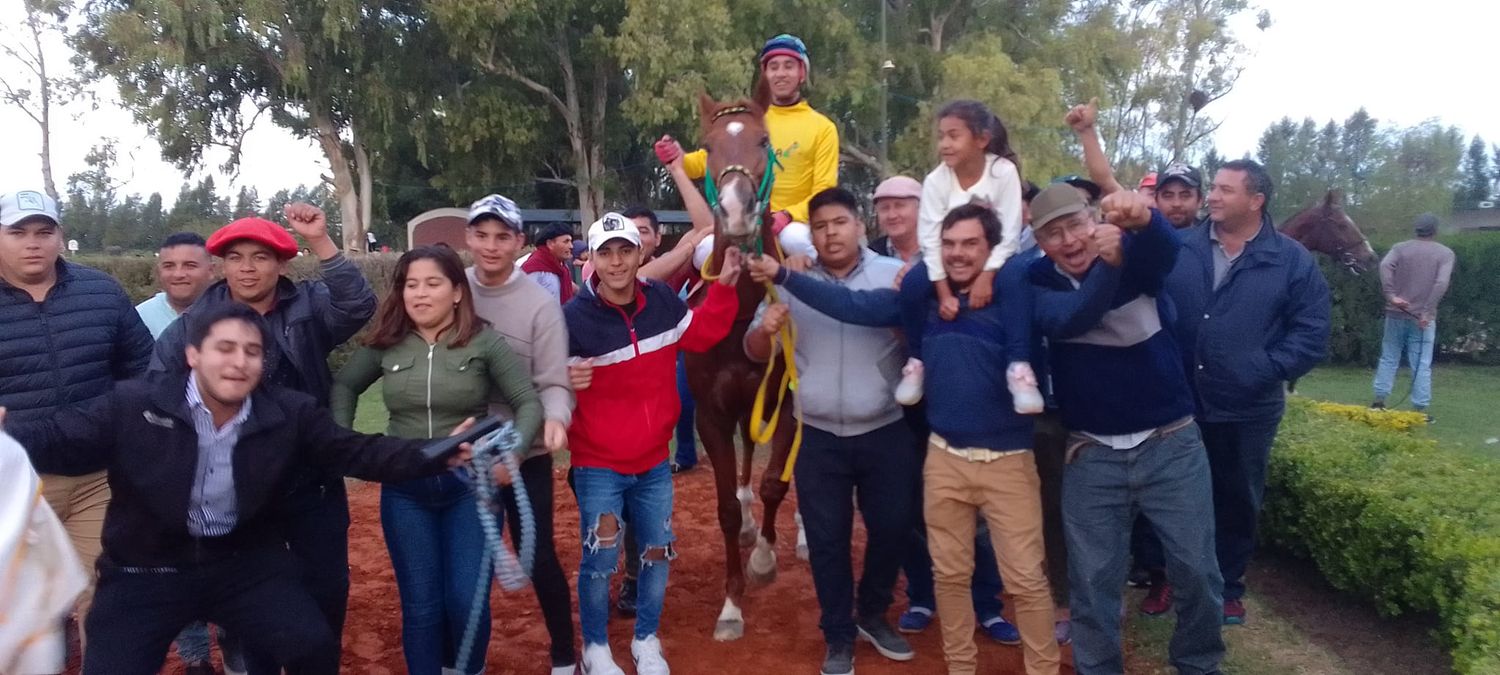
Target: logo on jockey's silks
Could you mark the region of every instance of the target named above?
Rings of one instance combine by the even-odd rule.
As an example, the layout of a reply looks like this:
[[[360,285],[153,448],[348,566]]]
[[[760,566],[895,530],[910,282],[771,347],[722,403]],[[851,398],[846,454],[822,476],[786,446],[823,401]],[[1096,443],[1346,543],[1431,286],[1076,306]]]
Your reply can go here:
[[[787,159],[800,149],[800,142],[795,142],[784,149],[775,149],[775,156],[778,162]]]
[[[612,232],[623,231],[625,228],[625,224],[622,218],[617,217],[612,214],[605,217],[602,227],[603,232]]]
[[[167,417],[160,416],[148,410],[143,412],[143,418],[150,424],[170,429],[176,428],[173,420]]]

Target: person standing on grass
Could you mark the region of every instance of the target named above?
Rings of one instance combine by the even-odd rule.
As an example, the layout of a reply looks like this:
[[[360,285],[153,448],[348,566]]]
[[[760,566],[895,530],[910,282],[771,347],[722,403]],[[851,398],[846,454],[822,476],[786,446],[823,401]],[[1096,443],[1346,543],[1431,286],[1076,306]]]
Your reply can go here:
[[[804,427],[804,442],[795,467],[799,493],[798,511],[806,528],[814,584],[821,609],[820,627],[827,643],[822,675],[853,674],[855,637],[870,642],[881,655],[896,661],[912,660],[915,652],[885,618],[904,552],[909,544],[917,493],[918,458],[910,428],[892,394],[905,356],[901,339],[892,330],[843,324],[804,304],[789,292],[784,303],[766,305],[744,337],[744,350],[753,361],[766,362],[774,356],[776,336],[790,318],[799,327],[794,356],[802,379],[796,412]],[[812,238],[818,257],[805,274],[824,282],[860,290],[892,288],[902,265],[896,259],[880,256],[861,245],[864,229],[855,196],[839,187],[817,193],[809,203]],[[857,592],[851,556],[855,502],[866,526],[867,542]]]
[[[463,443],[442,456],[431,454],[430,442],[359,434],[339,427],[311,396],[265,382],[263,376],[277,349],[267,323],[257,310],[233,301],[193,310],[183,318],[186,368],[122,383],[89,404],[65,407],[43,419],[4,422],[4,430],[20,441],[39,470],[81,475],[107,468],[114,494],[106,520],[96,602],[85,622],[92,637],[86,648],[83,675],[151,675],[161,670],[170,641],[188,622],[212,621],[243,637],[253,653],[269,655],[272,671],[303,675],[335,675],[339,670],[338,639],[303,580],[300,562],[286,546],[280,502],[298,481],[298,467],[314,463],[329,472],[369,480],[402,480],[438,474],[466,460],[471,448]],[[472,417],[452,430],[457,435],[473,425]]]
[[[1436,335],[1437,307],[1449,288],[1455,257],[1451,249],[1435,241],[1440,222],[1436,214],[1424,213],[1417,218],[1414,227],[1414,238],[1395,245],[1382,260],[1380,270],[1382,290],[1386,302],[1381,356],[1374,380],[1374,401],[1371,408],[1384,408],[1386,399],[1390,395],[1404,352],[1413,377],[1410,402],[1418,412],[1426,413],[1432,396],[1431,367]]]
[[[183,317],[227,303],[244,303],[263,315],[275,344],[264,375],[267,382],[308,394],[321,406],[327,406],[332,377],[327,361],[329,354],[356,334],[373,315],[378,300],[356,263],[344,256],[329,235],[324,213],[312,204],[294,203],[285,208],[286,219],[318,260],[319,279],[294,282],[287,276],[290,261],[298,255],[297,241],[282,225],[260,218],[241,218],[219,229],[206,241],[209,253],[221,259],[222,280],[212,285]],[[293,486],[273,506],[283,518],[286,545],[300,561],[305,584],[334,635],[333,654],[339,653],[349,590],[348,534],[349,514],[344,477],[328,469],[310,465],[299,468]],[[185,371],[186,323],[177,320],[160,335],[152,362],[153,371]],[[250,653],[245,656],[251,675],[275,675],[268,654]],[[240,636],[247,645],[252,643],[251,635]]]
[[[967,204],[951,210],[940,223],[944,270],[960,300],[960,313],[951,321],[937,317],[937,298],[923,294],[928,308],[922,343],[932,385],[925,396],[931,434],[923,472],[924,514],[933,559],[939,620],[942,626],[945,657],[950,675],[973,675],[979,667],[971,593],[976,516],[982,515],[988,524],[1001,573],[1013,596],[1027,675],[1054,675],[1059,672],[1059,650],[1053,623],[1054,607],[1045,571],[1041,487],[1031,446],[1033,439],[1033,419],[1017,412],[1005,381],[1006,365],[1031,358],[1031,295],[1023,273],[1028,258],[1003,267],[991,282],[994,301],[977,310],[968,305],[969,288],[981,279],[986,262],[1002,236],[999,218],[987,205]],[[867,326],[901,326],[909,309],[900,306],[905,290],[855,290],[790,271],[764,255],[751,262],[756,279],[772,279],[800,301],[838,321]]]
[[[1036,330],[1048,340],[1049,371],[1068,438],[1062,507],[1067,543],[1075,669],[1082,675],[1124,675],[1124,663],[1120,637],[1121,589],[1128,571],[1129,531],[1137,515],[1144,516],[1162,537],[1169,562],[1168,575],[1178,597],[1177,627],[1170,648],[1171,661],[1181,674],[1216,674],[1225,650],[1221,635],[1221,578],[1215,556],[1213,524],[1202,515],[1213,508],[1212,483],[1205,449],[1193,416],[1194,403],[1177,345],[1166,319],[1172,310],[1162,294],[1163,281],[1172,268],[1181,245],[1173,229],[1143,194],[1121,191],[1106,197],[1100,208],[1111,224],[1096,224],[1083,197],[1067,185],[1053,185],[1033,200],[1037,242],[1047,257],[1029,262],[1026,276],[1033,295]]]
[[[115,382],[144,375],[151,358],[152,338],[119,282],[107,273],[62,259],[65,233],[56,202],[41,191],[22,190],[0,195],[0,406],[8,407],[14,424],[51,418],[62,406],[84,404],[107,394]],[[91,606],[95,564],[101,549],[101,531],[112,494],[103,467],[79,475],[49,475],[42,470],[43,496],[64,525],[76,553],[89,572],[90,586],[77,601],[80,628]],[[87,639],[87,630],[80,630],[80,643]]]
[[[543,430],[521,464],[521,477],[532,505],[537,533],[532,582],[550,638],[550,660],[553,675],[573,675],[578,660],[573,623],[572,592],[556,552],[554,539],[553,456],[567,445],[567,427],[571,423],[574,400],[567,372],[568,338],[562,310],[553,297],[513,265],[524,243],[524,221],[514,202],[498,194],[478,199],[470,208],[464,241],[473,255],[473,265],[466,271],[477,314],[502,336],[528,372],[542,405]],[[511,539],[519,546],[520,522],[513,489],[502,490]],[[490,412],[514,419],[515,411],[503,400],[491,400]]]
[[[200,235],[190,232],[181,232],[167,236],[159,247],[155,269],[158,285],[162,290],[151,298],[137,305],[136,310],[155,339],[202,295],[213,281],[212,260],[206,249],[206,243]],[[175,641],[179,659],[184,663],[186,675],[212,675],[210,634],[206,623],[198,622],[186,627]],[[233,640],[221,628],[218,633],[227,674],[238,675],[244,672],[243,656],[239,652],[237,640]]]
[[[460,257],[445,245],[413,248],[398,260],[390,288],[364,344],[335,377],[330,404],[336,423],[352,429],[360,395],[379,379],[382,384],[382,399],[389,416],[388,434],[397,438],[433,439],[466,418],[483,416],[492,398],[506,402],[523,447],[528,449],[542,422],[542,409],[525,364],[477,314]],[[474,492],[465,477],[451,473],[382,485],[381,524],[394,569],[402,608],[402,644],[408,674],[440,675],[461,657],[472,673],[483,672],[490,634],[487,591],[483,596],[477,635],[468,654],[455,654],[453,647],[462,643],[479,581],[492,573],[483,561],[485,545]]]
[[[560,304],[564,305],[573,297],[575,290],[570,269],[573,236],[570,228],[562,224],[552,224],[538,232],[535,239],[536,248],[520,267],[531,279],[556,298]]]
[[[668,448],[680,407],[674,374],[678,350],[704,351],[726,338],[739,306],[734,287],[740,272],[738,249],[730,249],[722,263],[720,281],[710,286],[704,303],[691,311],[662,281],[640,279],[640,234],[632,222],[612,211],[588,228],[588,240],[596,270],[586,289],[564,307],[570,341],[570,376],[578,401],[568,436],[580,519],[579,617],[584,639],[583,672],[592,675],[624,675],[613,659],[608,640],[610,578],[617,568],[622,530],[634,529],[642,557],[632,654],[638,675],[667,675],[670,671],[657,637],[675,536],[671,526],[673,491]]]
[[[1209,219],[1181,234],[1183,246],[1164,287],[1178,314],[1173,331],[1183,353],[1197,402],[1197,418],[1208,454],[1213,483],[1216,549],[1223,581],[1223,619],[1226,624],[1244,624],[1244,575],[1253,553],[1270,452],[1285,407],[1285,382],[1305,375],[1326,357],[1330,327],[1330,291],[1312,255],[1299,243],[1275,230],[1269,212],[1274,186],[1264,168],[1250,159],[1227,162],[1215,175],[1208,198]]]
[[[136,310],[155,339],[199,298],[213,282],[213,265],[204,240],[200,235],[190,232],[179,232],[164,239],[159,247],[155,273],[160,292],[136,306]]]

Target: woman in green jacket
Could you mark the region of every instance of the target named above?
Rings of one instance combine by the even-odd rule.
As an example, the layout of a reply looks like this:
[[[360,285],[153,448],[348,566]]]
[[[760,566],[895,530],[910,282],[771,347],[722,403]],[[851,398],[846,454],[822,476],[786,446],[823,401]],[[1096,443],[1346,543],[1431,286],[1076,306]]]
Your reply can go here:
[[[337,422],[352,426],[359,396],[378,379],[389,416],[388,434],[405,438],[437,438],[466,418],[484,416],[491,397],[503,397],[514,411],[522,448],[529,448],[541,422],[542,410],[528,372],[501,338],[476,314],[460,257],[446,246],[419,247],[400,257],[390,292],[381,305],[369,337],[336,377],[330,402]],[[380,518],[395,572],[402,607],[404,656],[411,675],[438,675],[446,668],[453,668],[479,579],[491,571],[481,568],[485,542],[472,489],[453,472],[434,477],[382,486]],[[482,673],[490,632],[487,592],[477,638],[466,663]]]

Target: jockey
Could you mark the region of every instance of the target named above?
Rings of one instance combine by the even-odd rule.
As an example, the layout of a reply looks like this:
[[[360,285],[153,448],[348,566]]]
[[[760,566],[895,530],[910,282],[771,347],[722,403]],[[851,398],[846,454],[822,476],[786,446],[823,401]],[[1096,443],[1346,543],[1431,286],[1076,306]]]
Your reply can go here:
[[[786,254],[814,255],[808,228],[808,203],[812,196],[838,184],[839,143],[837,128],[830,119],[813,109],[802,96],[802,86],[809,78],[810,62],[803,40],[789,34],[780,34],[768,40],[759,52],[759,73],[769,86],[772,104],[766,112],[764,120],[779,167],[769,198],[774,228]],[[707,167],[707,151],[698,150],[682,157],[686,173],[694,180],[703,178]],[[655,145],[658,156],[665,165],[682,154],[682,147],[673,138],[665,137]]]

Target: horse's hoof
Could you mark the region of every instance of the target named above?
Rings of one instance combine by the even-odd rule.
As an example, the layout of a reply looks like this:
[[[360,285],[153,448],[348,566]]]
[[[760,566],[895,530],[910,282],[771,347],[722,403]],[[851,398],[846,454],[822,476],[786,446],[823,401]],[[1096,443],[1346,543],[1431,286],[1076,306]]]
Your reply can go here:
[[[751,528],[749,529],[742,529],[739,534],[739,546],[742,548],[749,548],[755,545],[759,536],[758,530]]]
[[[716,627],[714,633],[714,639],[721,642],[738,640],[744,636],[744,623],[742,619],[736,619],[734,620],[720,620],[716,623]]]
[[[774,582],[777,576],[777,567],[773,561],[770,567],[765,570],[759,570],[755,569],[754,565],[747,565],[746,574],[746,579],[751,585],[758,586],[763,586],[768,585]]]
[[[799,560],[806,561],[810,561],[810,555],[808,547],[806,544],[798,544],[796,547],[796,556]]]

